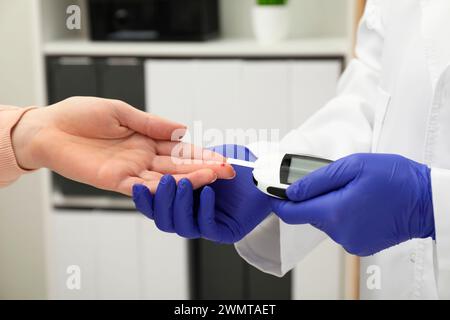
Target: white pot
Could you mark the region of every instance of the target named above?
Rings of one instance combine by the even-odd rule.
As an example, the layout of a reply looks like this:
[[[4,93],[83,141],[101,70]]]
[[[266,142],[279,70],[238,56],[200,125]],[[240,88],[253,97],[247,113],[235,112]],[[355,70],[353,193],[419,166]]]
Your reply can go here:
[[[268,45],[279,43],[287,38],[289,34],[289,11],[287,5],[255,5],[253,8],[253,27],[256,38],[261,44]]]

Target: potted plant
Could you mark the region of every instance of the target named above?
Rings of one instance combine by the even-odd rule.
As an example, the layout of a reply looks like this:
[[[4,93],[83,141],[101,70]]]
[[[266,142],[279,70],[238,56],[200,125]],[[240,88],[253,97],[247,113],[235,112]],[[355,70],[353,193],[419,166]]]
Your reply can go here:
[[[287,38],[289,31],[289,21],[288,0],[256,0],[256,3],[253,9],[253,27],[256,38],[261,44],[268,45],[277,43]]]

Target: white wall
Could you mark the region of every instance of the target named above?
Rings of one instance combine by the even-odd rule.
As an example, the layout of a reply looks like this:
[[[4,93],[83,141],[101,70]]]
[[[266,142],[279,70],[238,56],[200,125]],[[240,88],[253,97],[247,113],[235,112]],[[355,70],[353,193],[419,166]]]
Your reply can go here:
[[[0,299],[25,298],[46,298],[44,242],[44,198],[42,173],[36,173],[25,177],[12,186],[0,190]],[[37,46],[38,42],[36,24],[37,13],[35,9],[37,2],[33,0],[22,0],[18,1],[0,0],[0,104],[8,104],[22,106],[35,105],[42,101],[43,90],[39,87],[42,74],[37,67]]]
[[[291,16],[291,37],[318,37],[322,36],[333,37],[344,37],[348,34],[348,30],[351,12],[347,4],[353,0],[289,0]],[[221,0],[220,4],[222,17],[221,26],[224,37],[244,37],[248,38],[253,36],[251,21],[251,10],[256,0]]]

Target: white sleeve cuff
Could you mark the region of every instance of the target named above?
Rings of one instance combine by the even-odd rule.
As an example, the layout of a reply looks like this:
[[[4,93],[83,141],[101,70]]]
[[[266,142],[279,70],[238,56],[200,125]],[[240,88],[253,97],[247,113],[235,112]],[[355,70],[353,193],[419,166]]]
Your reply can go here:
[[[432,168],[431,173],[432,192],[434,215],[435,225],[436,243],[437,265],[439,273],[438,276],[438,281],[439,295],[441,299],[450,298],[450,215],[450,202],[449,198],[450,182],[450,170]]]
[[[272,214],[248,235],[239,242],[235,244],[236,249],[240,256],[249,263],[262,271],[279,277],[283,276],[292,269],[320,243],[326,238],[325,234],[309,225],[288,225],[281,221],[276,215]]]
[[[280,221],[278,217],[273,214],[267,218],[242,240],[235,244],[235,247],[239,255],[248,263],[264,272],[280,277],[284,275],[281,267],[280,244]]]

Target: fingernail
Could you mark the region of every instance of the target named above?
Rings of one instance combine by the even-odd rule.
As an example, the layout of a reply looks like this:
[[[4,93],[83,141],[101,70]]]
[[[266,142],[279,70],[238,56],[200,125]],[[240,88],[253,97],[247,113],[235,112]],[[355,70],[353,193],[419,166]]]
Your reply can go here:
[[[215,183],[213,182],[217,181],[218,177],[215,173],[213,180],[209,183]]]
[[[230,180],[234,179],[237,175],[236,170],[235,172],[234,168],[231,169],[233,169],[233,173],[232,177],[228,178],[228,180]]]

